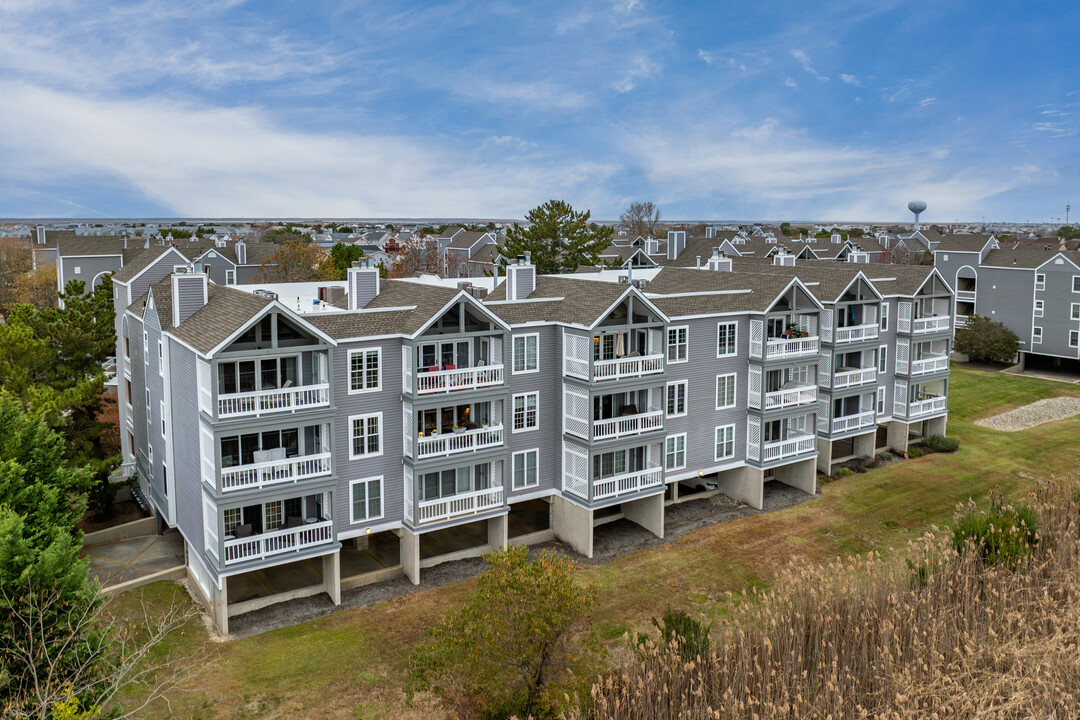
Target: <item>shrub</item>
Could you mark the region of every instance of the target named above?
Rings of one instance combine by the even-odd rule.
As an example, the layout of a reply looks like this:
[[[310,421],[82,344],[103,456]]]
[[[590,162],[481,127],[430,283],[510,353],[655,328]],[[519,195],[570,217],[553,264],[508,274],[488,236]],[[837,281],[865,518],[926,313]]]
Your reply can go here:
[[[691,617],[683,611],[672,611],[668,609],[660,622],[653,618],[653,624],[660,632],[660,637],[663,647],[670,651],[677,653],[683,660],[690,661],[699,657],[704,657],[709,653],[711,646],[710,635],[711,625],[707,626]]]
[[[961,554],[970,548],[987,563],[1014,566],[1027,557],[1038,542],[1038,517],[1034,508],[1023,504],[1013,505],[1005,504],[999,490],[992,494],[990,509],[979,511],[971,501],[957,512],[952,541],[955,550]]]
[[[941,436],[934,436],[923,439],[922,444],[930,450],[934,452],[947,453],[953,452],[958,449],[960,444],[958,439]]]
[[[855,473],[851,468],[847,467],[842,467],[834,473],[834,477],[838,479],[848,477]]]
[[[971,315],[963,328],[957,329],[955,334],[954,349],[974,360],[1005,363],[1013,361],[1019,350],[1019,337],[1002,323],[983,316]]]

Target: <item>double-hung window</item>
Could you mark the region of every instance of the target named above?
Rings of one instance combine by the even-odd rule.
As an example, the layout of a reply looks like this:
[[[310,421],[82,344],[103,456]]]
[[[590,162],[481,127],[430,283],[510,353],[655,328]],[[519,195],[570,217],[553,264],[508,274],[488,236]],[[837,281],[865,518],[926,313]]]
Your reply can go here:
[[[1080,275],[1073,275],[1072,278],[1072,293],[1080,293]]]
[[[226,284],[229,285],[236,285],[236,271],[228,268],[225,272]]]
[[[143,333],[143,346],[144,364],[149,365],[149,337],[148,332],[144,330]]]
[[[878,415],[883,415],[885,411],[885,394],[886,388],[882,386],[877,387],[876,402],[876,411]]]
[[[355,459],[376,456],[382,454],[381,429],[382,412],[365,415],[353,416],[349,419],[351,435],[350,458]]]
[[[518,335],[513,338],[513,374],[538,372],[538,334]]]
[[[666,388],[666,413],[668,417],[673,417],[684,416],[687,414],[686,405],[686,394],[688,381],[685,380],[667,383]]]
[[[687,435],[684,433],[667,437],[665,445],[665,469],[670,470],[674,470],[684,468],[686,464],[685,445]]]
[[[513,467],[512,488],[516,490],[538,486],[538,448],[514,453],[512,458]]]
[[[667,361],[669,364],[686,362],[688,358],[688,326],[668,328],[667,349]]]
[[[1071,303],[1071,309],[1070,316],[1072,320],[1080,320],[1080,303]]]
[[[1080,331],[1072,330],[1069,334],[1069,347],[1074,348],[1080,347]]]
[[[1042,343],[1042,339],[1043,329],[1041,326],[1034,326],[1032,330],[1032,344],[1038,344]]]
[[[1044,316],[1044,300],[1035,300],[1034,305],[1034,317],[1040,318]]]
[[[878,351],[878,373],[886,373],[887,371],[888,345],[880,345]]]
[[[737,350],[737,322],[718,323],[717,340],[717,357],[724,357],[736,355]]]
[[[734,437],[735,425],[726,425],[715,428],[715,461],[733,458],[735,454],[734,443]]]
[[[379,476],[358,480],[350,481],[350,523],[365,522],[381,518],[383,514],[382,491],[383,476]]]
[[[353,350],[349,352],[349,362],[350,394],[381,390],[381,348]]]
[[[735,406],[736,402],[736,374],[732,373],[730,374],[718,375],[716,378],[716,409],[730,408]]]
[[[164,360],[163,345],[163,341],[159,339],[157,343],[158,349],[158,363],[159,375],[164,376]]]
[[[882,302],[880,306],[880,331],[887,331],[889,327],[889,306],[886,302]]]
[[[513,396],[513,432],[521,432],[538,429],[538,392],[532,392]]]
[[[163,438],[166,438],[166,421],[165,404],[163,400],[159,404],[160,417],[161,429],[161,434]]]
[[[1037,273],[1035,276],[1035,288],[1037,291],[1041,291],[1045,290],[1045,274],[1041,273]]]

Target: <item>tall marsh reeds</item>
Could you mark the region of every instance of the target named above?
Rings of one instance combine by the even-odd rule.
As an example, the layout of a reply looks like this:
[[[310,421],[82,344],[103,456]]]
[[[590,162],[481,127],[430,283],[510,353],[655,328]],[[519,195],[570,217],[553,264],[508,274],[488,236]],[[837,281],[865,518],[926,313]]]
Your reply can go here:
[[[691,658],[662,642],[629,644],[620,667],[599,678],[585,707],[570,716],[575,719],[619,718],[625,720],[724,718],[767,720],[775,718],[879,718],[887,720],[934,718],[1080,718],[1080,499],[1074,485],[1055,480],[1034,492],[1027,504],[1013,507],[994,497],[986,528],[973,519],[981,511],[968,505],[959,507],[956,525],[971,531],[957,546],[952,532],[932,532],[912,543],[905,556],[891,559],[874,554],[792,571],[771,590],[750,594],[711,630],[711,648]],[[980,530],[992,535],[991,547],[1003,547],[995,534],[1004,534],[1011,554],[987,553]],[[1001,518],[1015,518],[1016,528]]]

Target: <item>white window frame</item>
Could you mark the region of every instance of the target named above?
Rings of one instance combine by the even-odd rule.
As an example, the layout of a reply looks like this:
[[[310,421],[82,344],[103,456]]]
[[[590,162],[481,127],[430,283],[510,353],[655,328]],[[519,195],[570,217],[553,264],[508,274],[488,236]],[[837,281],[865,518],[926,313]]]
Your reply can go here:
[[[1034,309],[1033,313],[1034,317],[1039,318],[1044,316],[1044,300],[1034,300]]]
[[[77,275],[81,275],[81,266],[74,266],[73,270],[73,274]]]
[[[235,269],[225,269],[225,277],[226,285],[236,285],[236,273]]]
[[[511,369],[513,375],[536,373],[539,372],[539,333],[530,333],[526,334],[516,335],[512,337],[511,358]],[[522,340],[523,365],[523,369],[517,370],[518,346],[518,340]],[[534,365],[530,369],[528,361],[529,357],[528,350],[529,340],[532,339],[534,346]]]
[[[169,495],[168,490],[168,483],[167,464],[164,462],[162,462],[162,492],[164,497],[168,498]]]
[[[718,358],[736,356],[738,353],[738,321],[729,321],[727,322],[721,322],[717,324],[717,328],[716,345]],[[732,348],[731,352],[721,353],[720,344],[721,328],[730,326],[732,341],[730,344]]]
[[[147,431],[147,437],[148,441],[151,434],[153,425],[152,420],[152,403],[149,388],[145,388],[146,427]]]
[[[1080,320],[1080,303],[1070,303],[1070,318],[1073,320]]]
[[[687,433],[679,433],[681,434],[670,435],[665,438],[664,455],[664,464],[665,470],[677,470],[686,468],[686,445]],[[672,444],[676,441],[681,441],[681,448],[673,448]],[[672,462],[673,456],[677,462]],[[681,462],[677,461],[681,455]]]
[[[1045,290],[1045,280],[1046,276],[1042,273],[1036,273],[1035,278],[1035,287],[1036,291],[1041,291]]]
[[[880,331],[884,332],[889,330],[889,306],[887,302],[882,302],[880,306]]]
[[[348,374],[348,394],[353,395],[380,391],[382,387],[381,379],[382,373],[381,346],[373,348],[360,348],[349,350],[347,370]],[[376,357],[376,384],[370,387],[366,386],[367,380],[367,356],[374,353]],[[364,386],[358,388],[354,387],[354,379],[353,360],[358,354],[364,357],[361,375]]]
[[[384,476],[381,475],[349,481],[349,506],[350,524],[367,523],[383,518],[385,514]],[[355,494],[357,486],[363,486],[364,497],[363,502],[366,516],[358,518],[355,514],[355,507],[356,501]],[[377,515],[370,514],[371,495],[370,490],[371,485],[377,485],[379,490],[378,496],[379,510]]]
[[[689,336],[689,325],[669,327],[667,333],[666,360],[667,364],[678,364],[688,362],[688,356],[689,346],[688,342]],[[671,333],[676,333],[676,342],[672,345],[671,338]],[[682,358],[678,357],[678,349],[682,348]],[[672,349],[676,349],[676,357],[672,359]],[[682,333],[682,342],[678,340],[678,333]]]
[[[149,366],[149,338],[148,331],[144,330],[143,333],[143,342],[144,364]]]
[[[158,363],[159,375],[163,377],[164,375],[164,347],[163,340],[159,339],[157,342],[158,350]]]
[[[1042,344],[1043,329],[1041,326],[1033,326],[1032,331],[1032,344]]]
[[[682,380],[680,381],[674,381],[666,383],[664,403],[665,416],[669,418],[676,417],[683,417],[687,415],[687,402],[688,380]],[[679,386],[681,386],[681,404],[682,408],[681,412],[668,413],[670,393],[675,390],[677,400],[679,396]]]
[[[535,391],[533,392],[516,394],[512,396],[511,413],[511,432],[516,434],[539,430],[539,392]],[[516,420],[517,410],[517,402],[520,397],[523,401],[522,411],[523,415],[523,426],[518,429]],[[528,400],[531,396],[534,400],[533,417],[533,424],[528,424],[529,417]]]
[[[715,392],[716,394],[716,410],[726,409],[730,409],[737,406],[737,373],[724,373],[716,376]],[[731,401],[727,404],[721,404],[720,399],[720,393],[721,381],[730,379],[730,391]]]
[[[512,453],[511,474],[511,484],[512,490],[521,490],[539,486],[539,448],[531,449]],[[523,457],[523,465],[522,470],[523,476],[520,483],[518,477],[517,459],[519,456]],[[528,480],[529,460],[529,455],[533,456],[533,479],[530,483]]]
[[[727,424],[729,425],[717,426],[714,430],[714,460],[718,461],[735,458],[735,424]],[[730,436],[723,440],[724,445],[730,444],[730,454],[720,454],[721,443],[720,436],[722,432]]]
[[[1080,293],[1080,275],[1072,275],[1072,293]]]
[[[886,373],[888,365],[887,361],[889,353],[888,349],[888,345],[880,345],[878,349],[878,373]]]
[[[1080,347],[1080,331],[1076,330],[1070,330],[1069,333],[1069,348],[1075,348]]]
[[[383,412],[377,412],[350,416],[348,420],[348,428],[349,456],[351,460],[366,459],[381,456],[384,451],[384,435]],[[378,449],[372,452],[367,451],[369,435],[367,431],[368,426],[367,421],[374,417],[377,421],[377,435]],[[359,454],[355,453],[356,427],[356,421],[362,422],[365,452]]]
[[[163,439],[167,439],[166,430],[166,421],[165,404],[164,400],[160,401],[159,402],[160,419],[161,429],[161,435]]]
[[[885,412],[885,396],[886,390],[885,386],[878,386],[876,397],[876,413],[882,416]]]
[[[230,534],[234,529],[242,524],[242,508],[227,508],[223,510],[222,520],[225,534]],[[230,516],[235,518],[235,522],[230,522]]]

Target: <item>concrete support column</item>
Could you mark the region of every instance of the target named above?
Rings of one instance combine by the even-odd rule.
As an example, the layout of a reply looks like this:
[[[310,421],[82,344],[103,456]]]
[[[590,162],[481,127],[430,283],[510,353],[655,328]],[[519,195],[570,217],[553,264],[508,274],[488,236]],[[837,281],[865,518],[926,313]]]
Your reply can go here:
[[[816,462],[816,467],[819,472],[827,475],[831,475],[832,455],[832,448],[833,444],[831,440],[825,438],[817,437],[817,446],[818,456]]]
[[[862,458],[873,458],[876,450],[876,427],[873,432],[853,437],[853,451],[856,456]]]
[[[552,500],[553,528],[555,537],[564,542],[578,552],[588,558],[593,558],[593,510],[582,507],[560,496],[553,496]]]
[[[508,545],[508,516],[504,515],[498,517],[490,518],[487,523],[488,542],[494,549],[506,549]]]
[[[416,586],[420,583],[420,536],[407,528],[402,528],[399,545],[400,545],[401,561],[404,575]]]
[[[662,539],[664,535],[664,494],[659,494],[653,496],[629,502],[622,503],[621,508],[625,518],[639,525]]]
[[[775,468],[774,473],[775,479],[785,484],[798,489],[810,495],[815,495],[817,491],[817,477],[815,464],[814,460],[806,460]]]
[[[679,503],[679,492],[680,482],[673,482],[668,485],[671,489],[671,500],[672,504]]]
[[[926,421],[927,437],[944,436],[946,432],[947,415],[937,418]]]
[[[229,631],[228,598],[228,578],[221,578],[221,589],[217,588],[212,582],[211,584],[210,611],[213,622],[218,631],[223,635],[228,635]]]
[[[887,444],[890,449],[906,457],[908,448],[908,442],[909,428],[908,423],[901,421],[890,421],[887,428]]]
[[[764,471],[750,466],[743,467],[718,473],[717,478],[717,483],[719,491],[731,498],[757,509],[762,509],[763,501]]]
[[[324,589],[330,597],[334,605],[340,605],[341,601],[340,555],[340,551],[322,557],[322,567],[323,583]]]

